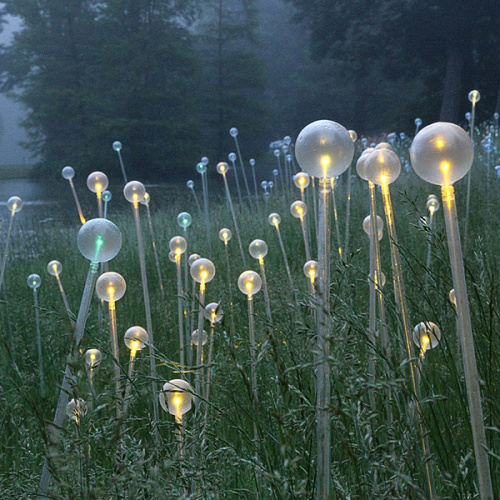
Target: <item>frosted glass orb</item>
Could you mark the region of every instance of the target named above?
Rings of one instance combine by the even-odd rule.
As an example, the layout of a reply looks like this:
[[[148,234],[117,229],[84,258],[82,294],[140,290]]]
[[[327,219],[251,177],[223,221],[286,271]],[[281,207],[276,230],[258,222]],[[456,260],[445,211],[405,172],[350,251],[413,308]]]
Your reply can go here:
[[[427,199],[426,206],[427,210],[434,212],[435,212],[440,209],[440,204],[438,199],[437,196],[430,194]]]
[[[274,186],[274,182],[273,181],[269,181],[268,183],[268,187],[272,190]]]
[[[215,275],[215,267],[212,261],[208,259],[204,258],[199,258],[191,265],[190,272],[192,278],[197,282],[201,284],[207,283],[211,281]]]
[[[99,298],[107,302],[110,302],[120,300],[124,295],[126,291],[126,283],[124,278],[119,273],[113,272],[105,272],[97,279],[96,286],[96,293]]]
[[[62,265],[59,261],[55,260],[53,260],[48,263],[47,267],[47,271],[50,275],[55,276],[59,276],[62,272]]]
[[[292,141],[290,136],[285,136],[283,139],[284,143],[289,146],[290,145]]]
[[[173,251],[169,251],[168,257],[169,259],[172,263],[176,263],[177,262],[175,252]]]
[[[374,148],[368,148],[363,151],[363,152],[358,159],[356,165],[356,169],[358,176],[362,179],[366,181],[368,181],[366,174],[365,166],[365,162],[369,154],[374,151]]]
[[[279,214],[277,213],[271,213],[268,217],[268,223],[271,225],[275,227],[279,227],[280,221],[281,223],[281,218]]]
[[[216,167],[216,169],[219,174],[224,175],[227,171],[229,167],[227,163],[223,162],[219,162]]]
[[[13,196],[8,199],[7,203],[7,207],[11,212],[12,213],[17,213],[21,211],[23,207],[24,202],[23,201],[20,197],[16,196]]]
[[[410,155],[413,168],[419,177],[432,184],[443,186],[450,186],[466,175],[471,168],[474,156],[474,150],[472,142],[468,134],[461,128],[455,124],[443,122],[437,122],[423,128],[416,136],[410,148]]]
[[[252,158],[252,159],[249,160],[249,163],[252,167],[255,166],[256,160]]]
[[[468,98],[471,103],[475,103],[479,102],[481,95],[480,97],[480,92],[476,90],[469,91]]]
[[[384,288],[384,287],[386,283],[386,278],[384,273],[381,273],[379,286],[381,287],[379,288]],[[374,275],[370,274],[368,278],[368,283],[371,283],[375,281]]]
[[[97,349],[92,348],[94,349],[89,349],[85,352],[84,356],[84,360],[86,364],[89,368],[95,368],[100,364],[102,359],[102,355],[100,351]]]
[[[286,161],[288,162],[292,162],[292,156],[291,154],[287,154],[286,157]]]
[[[284,154],[286,155],[288,153],[289,149],[289,148],[286,144],[284,145],[283,145],[281,149]]]
[[[292,203],[290,207],[290,211],[293,217],[297,218],[301,218],[307,214],[307,205],[303,202],[299,200]]]
[[[186,184],[189,189],[193,189],[194,187],[194,181],[190,180],[189,179],[186,183]]]
[[[77,399],[73,398],[66,404],[66,416],[77,424],[79,424],[81,420],[87,413],[87,403],[82,399]]]
[[[178,214],[177,219],[177,224],[182,228],[185,230],[192,224],[192,216],[187,212],[182,212]]]
[[[228,158],[231,162],[234,162],[236,159],[236,154],[234,152],[230,152],[232,153],[229,153]]]
[[[386,142],[379,142],[375,147],[376,151],[378,149],[388,149],[392,151],[393,149],[392,145],[390,143]]]
[[[455,307],[457,306],[455,290],[453,289],[451,289],[449,293],[449,299]]]
[[[130,181],[124,186],[123,192],[125,199],[131,203],[138,203],[142,201],[146,192],[145,185],[138,181]]]
[[[27,286],[34,290],[40,287],[41,283],[41,277],[37,274],[30,274],[27,279]]]
[[[201,162],[196,165],[196,169],[197,173],[201,174],[205,174],[207,170],[207,165]]]
[[[196,260],[200,259],[200,255],[195,253],[196,254],[191,254],[188,259],[188,265],[191,266]]]
[[[90,174],[87,179],[87,186],[90,191],[94,193],[102,193],[108,186],[109,182],[107,176],[102,172],[97,171]]]
[[[416,325],[413,331],[413,341],[421,350],[426,351],[437,346],[441,338],[441,332],[438,326],[431,322],[421,322],[417,325]]]
[[[226,243],[231,240],[232,234],[231,230],[226,228],[224,228],[219,231],[219,239],[225,243]]]
[[[136,351],[144,349],[149,340],[149,336],[146,330],[139,326],[135,326],[128,328],[124,335],[124,343],[128,349]]]
[[[73,178],[75,173],[74,169],[70,166],[66,166],[62,169],[61,173],[62,177],[67,180],[69,180]]]
[[[279,157],[281,153],[279,149],[274,149],[273,153],[275,157]]]
[[[495,120],[498,120],[500,116],[500,114],[497,112],[495,112],[493,116]]]
[[[403,132],[400,133],[400,138],[402,141],[406,138],[406,134]]]
[[[259,274],[253,271],[249,270],[243,272],[239,277],[238,282],[238,286],[241,292],[245,294],[250,298],[255,294],[259,292],[261,288],[262,284],[262,280]]]
[[[314,260],[310,260],[305,263],[303,267],[303,271],[306,277],[313,281],[317,277],[318,273],[318,262]]]
[[[143,199],[140,202],[142,205],[149,206],[150,198],[150,196],[148,192],[145,192],[144,195]]]
[[[357,141],[358,137],[357,133],[353,130],[348,130],[349,134],[352,141],[354,144]]]
[[[267,255],[268,251],[268,246],[266,242],[260,239],[255,239],[250,243],[249,248],[249,252],[252,257],[256,259],[260,259],[265,257]]]
[[[295,152],[298,162],[302,170],[306,172],[310,175],[319,178],[331,178],[339,175],[345,171],[351,163],[354,152],[354,146],[348,131],[341,125],[335,122],[327,120],[320,120],[307,125],[300,133],[296,141]]]
[[[422,125],[422,121],[421,118],[416,118],[414,122],[417,127],[419,127]]]
[[[261,187],[265,190],[267,190],[268,186],[268,182],[266,181],[262,181],[261,183]]]
[[[179,418],[191,409],[194,396],[194,391],[191,385],[187,381],[180,379],[173,379],[163,385],[162,391],[160,392],[159,397],[160,404],[165,411]]]
[[[294,182],[296,187],[302,189],[304,189],[308,187],[310,183],[310,178],[308,174],[304,172],[298,172],[294,177]]]
[[[273,176],[276,177],[277,177],[279,173],[278,169],[273,169],[272,172]]]
[[[77,236],[77,245],[79,250],[85,258],[93,262],[107,262],[114,258],[120,250],[122,243],[122,236],[118,227],[109,220],[101,218],[97,218],[86,222],[80,229]]]
[[[364,167],[365,169],[366,175],[371,182],[378,185],[390,184],[396,180],[400,174],[401,170],[401,164],[398,155],[391,150],[383,149],[373,151],[366,159]]]
[[[181,236],[175,236],[170,240],[169,245],[170,250],[174,252],[176,255],[180,255],[184,254],[187,249],[187,243],[186,239]]]
[[[112,197],[112,193],[108,190],[104,190],[102,194],[102,199],[106,202],[107,202],[111,201]]]
[[[200,341],[199,329],[197,329],[191,333],[191,344],[198,346]],[[202,332],[201,339],[202,346],[206,345],[208,341],[208,337],[207,333],[204,329]]]
[[[471,118],[471,114],[470,112],[466,112],[465,114],[465,118],[470,122]]]
[[[119,141],[115,141],[114,143],[113,141],[112,148],[117,152],[119,152],[122,148],[122,143]]]
[[[363,224],[363,229],[366,234],[370,237],[371,235],[371,216],[369,215],[364,219]],[[380,236],[380,234],[383,230],[384,226],[384,223],[381,217],[377,215],[376,218],[377,228],[377,232]]]
[[[206,166],[208,165],[209,161],[208,157],[202,157],[201,159],[201,163]]]
[[[229,132],[232,137],[236,137],[238,134],[238,129],[234,127],[232,127]]]
[[[213,302],[208,304],[205,308],[204,315],[205,319],[206,319],[212,323],[216,323],[221,321],[223,317],[223,311],[219,303],[218,303]]]

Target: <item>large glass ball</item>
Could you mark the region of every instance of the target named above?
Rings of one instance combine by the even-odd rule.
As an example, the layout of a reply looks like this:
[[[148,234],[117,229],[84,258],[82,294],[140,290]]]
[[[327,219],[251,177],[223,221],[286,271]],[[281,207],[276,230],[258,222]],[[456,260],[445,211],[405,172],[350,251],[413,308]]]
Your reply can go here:
[[[190,272],[192,278],[197,282],[201,284],[207,283],[211,281],[215,275],[215,267],[212,261],[208,259],[204,258],[199,258],[191,265]]]
[[[99,171],[95,171],[88,176],[87,181],[87,186],[90,191],[94,193],[101,193],[107,188],[109,183],[108,178],[104,173]]]
[[[375,147],[376,151],[378,149],[386,149],[393,150],[393,148],[391,144],[387,142],[379,142]]]
[[[199,330],[197,329],[191,333],[191,344],[198,346],[200,342],[200,337]],[[201,345],[204,346],[208,341],[208,337],[207,333],[204,329],[202,332],[201,339]]]
[[[268,246],[266,242],[260,239],[255,239],[250,243],[249,248],[249,252],[252,257],[256,259],[260,259],[265,257],[267,255],[268,251]]]
[[[188,265],[191,267],[196,260],[200,259],[200,255],[195,253],[196,254],[191,254],[188,259]]]
[[[62,272],[62,265],[59,261],[55,260],[53,260],[48,263],[47,267],[47,271],[50,275],[55,276],[59,276]]]
[[[192,216],[187,212],[182,212],[178,214],[177,219],[177,224],[182,228],[185,230],[191,225],[192,221]]]
[[[474,150],[472,142],[468,134],[460,127],[454,124],[445,122],[437,122],[423,128],[415,137],[410,149],[410,155],[413,168],[419,177],[430,183],[442,186],[450,186],[467,174],[471,168],[474,156]]]
[[[223,311],[220,305],[220,303],[213,302],[208,304],[205,308],[204,315],[205,319],[206,319],[212,323],[216,323],[221,321],[223,317]]]
[[[275,227],[279,227],[280,221],[281,223],[281,218],[279,214],[277,213],[271,213],[268,217],[268,223],[271,225]]]
[[[138,181],[129,181],[125,186],[123,190],[124,197],[131,203],[138,203],[143,201],[146,190],[144,184]]]
[[[296,218],[300,218],[304,217],[307,213],[307,205],[303,202],[299,200],[292,203],[290,207],[290,211],[292,216]]]
[[[135,326],[128,328],[124,335],[124,342],[127,347],[131,350],[137,351],[145,348],[149,340],[149,336],[146,330],[139,326]]]
[[[74,169],[70,166],[66,166],[62,169],[61,173],[62,177],[67,180],[69,180],[73,178],[75,174],[75,173]]]
[[[363,229],[366,234],[370,237],[371,235],[371,216],[369,215],[364,219],[363,224]],[[384,227],[384,223],[382,219],[378,214],[376,217],[377,230],[378,236],[382,232]],[[381,239],[379,236],[379,241]]]
[[[11,212],[12,213],[17,213],[21,211],[23,207],[23,201],[20,197],[16,196],[13,196],[8,199],[7,203],[7,207]]]
[[[208,157],[202,157],[201,159],[201,163],[206,166],[209,164],[209,161]]]
[[[28,276],[27,281],[27,286],[34,290],[40,287],[42,281],[40,276],[37,274],[32,274]]]
[[[308,187],[310,183],[310,177],[307,173],[303,172],[298,172],[294,177],[294,182],[296,187],[302,189],[304,189]]]
[[[399,177],[401,170],[401,164],[398,155],[391,150],[385,149],[378,149],[369,154],[365,161],[364,168],[368,180],[378,185],[387,185],[395,181]]]
[[[358,159],[356,165],[356,169],[358,176],[362,179],[366,181],[368,181],[366,174],[365,166],[365,162],[369,154],[375,150],[374,148],[366,148],[362,153]]]
[[[300,133],[297,139],[295,149],[296,158],[302,170],[311,175],[318,178],[331,178],[339,175],[345,171],[351,163],[354,152],[354,146],[348,131],[341,125],[335,122],[327,120],[320,120],[307,125]]]
[[[162,390],[159,395],[159,400],[161,405],[165,412],[167,412],[179,418],[180,417],[191,409],[194,396],[194,391],[191,385],[187,381],[180,379],[173,379],[163,385]]]
[[[109,302],[120,300],[124,295],[126,291],[126,283],[124,278],[118,272],[105,272],[97,279],[96,286],[96,293],[100,299]]]
[[[101,218],[98,218],[87,221],[80,229],[77,236],[77,246],[83,256],[92,262],[108,262],[116,256],[120,250],[122,243],[122,236],[118,227],[109,220]]]
[[[187,249],[187,243],[186,239],[181,236],[175,236],[170,240],[169,245],[170,250],[174,252],[176,255],[180,255],[184,254]]]
[[[245,294],[250,298],[255,294],[259,292],[262,286],[262,280],[259,274],[253,271],[249,270],[243,272],[239,277],[238,282],[238,286],[241,292]]]

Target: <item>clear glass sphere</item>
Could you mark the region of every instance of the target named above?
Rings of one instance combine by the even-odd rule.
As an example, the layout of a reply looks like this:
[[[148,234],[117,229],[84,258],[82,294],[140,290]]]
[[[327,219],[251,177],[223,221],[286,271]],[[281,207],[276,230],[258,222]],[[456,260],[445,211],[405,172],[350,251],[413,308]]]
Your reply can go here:
[[[273,169],[272,172],[273,176],[276,177],[277,177],[279,173],[278,169]]]
[[[391,144],[387,142],[379,142],[375,147],[376,151],[378,149],[387,149],[392,151],[393,149],[393,148]]]
[[[497,120],[499,119],[500,115],[498,112],[495,112],[493,115],[494,119]]]
[[[436,212],[440,208],[440,204],[438,199],[436,195],[430,195],[428,196],[426,204],[426,209],[430,211]]]
[[[112,148],[117,152],[119,152],[122,148],[122,143],[119,141],[115,141],[114,143],[113,141]]]
[[[354,144],[357,141],[358,137],[357,132],[353,130],[348,130],[349,134],[352,141]]]
[[[191,409],[194,396],[194,391],[191,385],[187,381],[180,379],[173,379],[163,385],[162,391],[159,394],[159,398],[160,404],[164,411],[179,418],[180,417]]]
[[[281,218],[279,214],[277,213],[271,213],[268,217],[268,223],[271,225],[275,227],[278,227],[281,222]]]
[[[296,142],[295,152],[297,160],[302,170],[306,172],[310,175],[319,178],[331,178],[339,175],[345,171],[351,163],[354,153],[354,146],[348,131],[341,125],[335,122],[328,120],[320,120],[307,125],[300,133]]]
[[[381,277],[379,285],[381,289],[383,289],[386,283],[386,277],[384,273],[381,273]],[[374,276],[374,275],[370,273],[368,279],[368,283],[371,283],[375,281]]]
[[[294,177],[294,182],[296,187],[302,189],[304,189],[308,187],[310,183],[310,177],[307,173],[303,172],[298,172]]]
[[[200,337],[198,328],[192,332],[191,337],[191,344],[198,346],[200,341]],[[201,339],[202,346],[206,345],[208,341],[208,337],[207,333],[204,329],[202,332]]]
[[[21,211],[23,207],[24,202],[23,201],[20,197],[16,196],[13,196],[8,199],[7,203],[7,207],[11,212],[12,213],[17,213]]]
[[[441,332],[438,326],[431,322],[421,322],[416,325],[413,331],[413,341],[421,350],[426,351],[437,346],[441,338]]]
[[[71,420],[78,424],[79,424],[82,418],[84,418],[87,413],[87,403],[82,399],[78,398],[78,399],[73,398],[66,404],[66,416]]]
[[[261,187],[265,190],[267,190],[268,186],[268,182],[266,181],[262,181],[261,183]]]
[[[178,214],[177,219],[177,223],[181,228],[186,229],[191,225],[192,221],[192,216],[187,212],[182,212]]]
[[[223,317],[223,311],[219,303],[212,302],[205,306],[204,317],[212,323],[217,323],[221,321]]]
[[[224,228],[219,231],[219,239],[224,242],[226,243],[231,240],[232,234],[231,230],[227,228]]]
[[[303,269],[305,276],[311,280],[313,280],[317,277],[318,273],[318,262],[314,260],[309,260],[304,264]]]
[[[250,297],[259,292],[262,286],[262,280],[259,274],[253,271],[249,270],[243,272],[239,277],[238,282],[238,286],[241,292],[245,294]]]
[[[290,207],[290,211],[292,216],[296,218],[300,218],[304,217],[307,213],[307,205],[303,202],[299,200],[294,202],[293,202]]]
[[[229,132],[232,137],[236,137],[238,134],[238,129],[234,127],[232,127]]]
[[[176,263],[176,255],[174,251],[169,251],[168,257],[169,259],[172,263]]]
[[[255,166],[256,162],[256,160],[252,158],[252,159],[249,160],[249,163],[252,167]]]
[[[207,170],[207,165],[201,162],[196,165],[196,169],[197,173],[201,174],[205,174]]]
[[[399,135],[401,140],[403,141],[406,137],[406,134],[403,132],[402,131]]]
[[[188,259],[188,265],[191,267],[196,260],[200,259],[200,255],[195,253],[196,254],[191,254]]]
[[[149,341],[149,336],[146,330],[139,326],[135,326],[128,328],[124,335],[124,342],[127,348],[131,350],[138,351],[144,349]]]
[[[30,274],[27,279],[27,283],[28,287],[32,289],[36,289],[40,287],[41,283],[41,277],[37,274]]]
[[[268,184],[269,189],[271,189],[272,190],[274,186],[274,182],[273,181],[269,181]]]
[[[468,98],[471,103],[475,103],[479,102],[481,95],[480,97],[480,92],[476,90],[469,91]]]
[[[208,157],[202,157],[201,159],[201,163],[205,165],[206,167],[209,163],[209,161]]]
[[[443,186],[450,186],[466,175],[471,168],[474,156],[474,150],[472,142],[468,134],[461,128],[455,124],[443,122],[437,122],[423,128],[415,137],[410,149],[410,155],[413,168],[419,177],[432,184]]]
[[[203,284],[207,283],[211,281],[215,275],[216,270],[213,262],[208,259],[204,258],[199,258],[191,264],[190,273],[192,278],[197,282]]]
[[[187,187],[190,189],[194,189],[194,181],[190,180],[189,179],[186,183]]]
[[[102,199],[106,202],[107,202],[111,201],[112,197],[112,193],[108,190],[104,190],[102,194]]]
[[[176,255],[180,255],[184,254],[187,249],[187,243],[186,239],[181,236],[175,236],[170,240],[169,245],[170,250],[174,252]]]
[[[94,193],[101,193],[107,188],[109,183],[108,178],[103,172],[95,171],[88,176],[87,181],[87,186],[90,191]]]
[[[50,275],[55,276],[59,276],[62,272],[62,265],[59,261],[55,260],[53,260],[48,263],[47,267],[47,271]]]
[[[282,152],[278,149],[274,149],[273,153],[275,157],[279,157],[281,153]]]
[[[150,198],[150,196],[148,192],[145,192],[142,201],[140,201],[141,204],[147,206],[149,206]]]
[[[143,201],[146,190],[144,184],[138,181],[130,181],[124,186],[123,192],[125,199],[131,203],[138,203]]]
[[[362,179],[366,181],[368,181],[366,174],[365,166],[365,162],[369,154],[374,151],[374,148],[366,148],[362,153],[358,159],[356,165],[356,169],[358,176]]]
[[[369,215],[364,219],[363,224],[363,229],[366,234],[370,237],[371,235],[371,216]],[[383,231],[384,225],[384,223],[381,217],[377,215],[376,217],[377,229],[377,233],[379,234]]]
[[[414,122],[417,127],[421,126],[422,124],[422,119],[420,118],[416,118]]]
[[[118,272],[107,272],[98,277],[96,284],[96,295],[102,300],[108,302],[120,300],[124,295],[126,291],[126,283],[124,278]]]
[[[371,182],[378,185],[389,184],[395,181],[401,173],[401,164],[398,155],[391,150],[383,149],[373,151],[366,159],[364,166],[366,175]]]
[[[86,364],[89,368],[96,368],[101,363],[102,357],[100,350],[93,348],[87,350],[84,355],[84,360]]]
[[[287,162],[291,162],[292,160],[292,156],[291,154],[287,154],[286,157]]]
[[[284,154],[286,155],[287,152],[288,154],[289,148],[286,144],[284,145],[283,145],[281,149]]]
[[[232,153],[229,153],[228,158],[231,162],[234,162],[236,159],[236,154],[234,152],[230,152]]]
[[[470,112],[466,112],[465,115],[466,121],[467,119],[470,123],[471,118],[471,114]]]
[[[62,169],[61,173],[62,177],[67,180],[69,180],[73,178],[75,174],[75,173],[74,169],[70,166],[66,166]]]
[[[122,236],[118,227],[109,220],[101,218],[97,218],[87,221],[80,229],[77,236],[77,245],[79,250],[83,256],[92,262],[107,262],[114,258],[120,250],[122,243]]]
[[[284,143],[289,146],[291,144],[292,140],[290,136],[285,136],[283,139]]]
[[[227,163],[223,162],[219,162],[216,167],[216,171],[220,174],[222,175],[226,173],[229,167]]]
[[[256,259],[264,258],[267,255],[268,251],[268,246],[266,242],[260,239],[255,239],[250,243],[249,248],[249,252],[252,257]]]

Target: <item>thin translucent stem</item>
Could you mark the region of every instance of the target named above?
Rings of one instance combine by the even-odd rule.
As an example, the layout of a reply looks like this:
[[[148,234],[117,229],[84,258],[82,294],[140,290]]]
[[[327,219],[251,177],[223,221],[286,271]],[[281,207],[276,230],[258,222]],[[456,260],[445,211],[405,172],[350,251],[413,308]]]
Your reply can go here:
[[[97,198],[98,216],[99,218],[103,218],[103,210],[102,197],[101,192],[97,192],[96,194]]]
[[[211,375],[211,367],[213,351],[215,324],[212,320],[210,326],[210,331],[209,348],[207,362],[207,368],[206,391],[205,395],[206,403],[204,421],[204,431],[206,428],[208,420],[209,404],[208,405],[210,393]]]
[[[136,354],[137,351],[133,348],[130,353],[130,360],[128,370],[127,382],[126,385],[123,402],[122,417],[124,419],[126,419],[128,412],[129,405],[131,394],[132,377],[135,364]]]
[[[470,212],[470,202],[471,184],[471,180],[472,170],[471,168],[467,174],[467,183],[466,206],[465,226],[464,231],[464,251],[467,251],[468,237],[469,224]],[[476,100],[473,98],[471,111],[470,130],[470,137],[474,148],[475,146],[474,138],[475,132],[475,110]]]
[[[79,216],[81,224],[85,224],[86,220],[83,214],[79,200],[74,186],[72,178],[68,179],[74,199]]]
[[[472,330],[468,297],[457,216],[454,190],[453,186],[443,186],[442,191],[443,207],[448,241],[452,274],[456,300],[456,307],[459,326],[458,330],[460,338],[471,423],[479,486],[480,500],[490,500],[494,499],[492,486],[486,441],[479,381]]]
[[[11,236],[13,224],[15,213],[16,212],[12,210],[9,224],[7,233],[5,246],[4,253],[2,261],[2,265],[0,273],[0,288],[2,287],[6,268],[6,263],[8,258],[9,252],[9,247]]]
[[[377,298],[376,293],[376,284],[375,280],[376,270],[376,260],[374,240],[379,237],[378,236],[376,228],[372,223],[369,237],[370,241],[370,253],[369,296],[369,327],[368,331],[369,343],[369,360],[368,364],[369,380],[373,386],[376,380],[375,355],[376,329],[376,302]],[[375,408],[375,402],[373,390],[370,390],[370,402],[374,410]]]
[[[256,178],[255,165],[251,165],[253,180],[255,193],[255,197],[257,200],[259,196],[258,193],[258,187]]]
[[[127,176],[125,170],[124,164],[122,158],[120,150],[117,151],[117,152],[121,169],[124,180],[124,183],[127,184],[128,182]]]
[[[206,286],[204,283],[200,283],[199,303],[198,320],[198,337],[196,365],[195,392],[198,398],[198,403],[196,406],[198,412],[201,408],[202,404],[202,388],[203,370],[202,366],[203,346],[203,326],[205,307],[205,296]]]
[[[235,176],[236,185],[238,194],[238,199],[241,205],[243,202],[239,181],[237,170],[236,166],[235,161],[231,161],[233,169]]]
[[[333,208],[335,225],[337,245],[339,256],[342,260],[342,246],[341,242],[340,229],[338,217],[337,207],[335,193],[334,189],[335,187],[334,182],[335,184],[335,179],[333,178],[331,179],[332,197],[331,195]]]
[[[281,250],[286,270],[289,280],[292,290],[294,286],[288,261],[286,252],[281,235],[279,228],[279,225],[275,224],[277,225],[275,225]]]
[[[306,262],[307,261],[311,260],[311,254],[310,249],[309,240],[307,232],[305,220],[304,216],[301,216],[300,219],[301,226],[304,242],[306,258]]]
[[[68,300],[66,295],[60,278],[59,273],[56,272],[55,277],[57,281],[62,299],[72,327],[74,330],[75,324],[75,322],[73,318],[73,314],[70,308]]]
[[[109,303],[109,314],[110,336],[113,358],[114,381],[115,389],[116,416],[118,420],[120,417],[120,398],[121,394],[120,379],[120,373],[119,356],[118,343],[115,301],[111,300]]]
[[[430,270],[431,261],[432,235],[433,225],[434,211],[431,207],[428,226],[429,230],[428,238],[427,251],[427,255],[426,268]]]
[[[227,285],[229,294],[230,308],[230,334],[231,348],[234,348],[235,329],[234,318],[234,308],[232,292],[231,271],[229,255],[228,248],[228,244],[226,240],[225,245],[226,268],[227,274]]]
[[[37,292],[35,287],[33,290],[34,302],[35,318],[37,341],[38,359],[39,369],[40,393],[42,399],[45,399],[45,383],[43,362],[42,343],[40,328],[40,321],[39,312],[38,297]]]
[[[183,296],[182,284],[181,261],[181,255],[176,253],[175,259],[176,263],[177,277],[177,288],[178,310],[178,323],[179,345],[181,371],[185,368],[184,336],[184,327],[183,329],[184,319],[183,315],[184,311]]]
[[[315,184],[316,184],[316,180],[314,176],[310,178],[311,183],[311,187],[312,189],[308,192],[311,192],[312,190],[313,204],[314,225],[316,232],[316,237],[318,237],[318,199],[317,192]]]
[[[241,153],[238,140],[236,136],[234,138],[237,150],[238,158],[240,162],[241,169],[244,182],[248,197],[250,198],[250,191],[243,162]]]
[[[202,179],[203,194],[204,204],[204,210],[205,222],[206,234],[209,247],[209,252],[212,253],[211,227],[209,211],[208,185],[207,176],[206,171],[201,175]]]
[[[350,165],[347,172],[347,190],[346,213],[345,229],[344,248],[344,255],[347,257],[349,249],[350,225],[351,200],[352,173],[352,165]]]
[[[155,262],[156,269],[162,298],[163,301],[165,301],[165,296],[164,287],[161,270],[160,262],[157,249],[155,237],[154,228],[152,222],[151,214],[149,206],[149,203],[146,204],[148,223],[151,239]]]
[[[196,203],[197,207],[199,211],[201,217],[203,215],[203,211],[200,204],[198,197],[195,191],[194,192],[194,188],[191,188],[192,193]]]
[[[234,210],[234,209],[228,184],[225,172],[223,176],[226,193],[227,198],[236,234],[239,248],[244,268],[246,266],[246,261],[245,254],[243,250],[239,228]]]
[[[269,324],[271,328],[273,323],[272,316],[270,301],[267,279],[265,271],[264,259],[259,257],[259,263],[261,272],[262,282],[262,286],[264,293],[266,312],[267,317]]]
[[[255,334],[254,319],[253,304],[253,300],[252,296],[248,296],[248,309],[249,331],[250,351],[250,355],[251,391],[253,399],[254,406],[258,400],[258,388],[256,366],[256,347]]]

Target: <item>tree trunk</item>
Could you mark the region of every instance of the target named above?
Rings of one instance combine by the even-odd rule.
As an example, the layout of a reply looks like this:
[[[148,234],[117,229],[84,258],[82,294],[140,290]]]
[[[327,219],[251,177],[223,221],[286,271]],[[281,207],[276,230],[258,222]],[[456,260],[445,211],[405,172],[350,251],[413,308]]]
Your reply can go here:
[[[450,44],[448,49],[446,71],[444,82],[443,97],[440,113],[440,121],[444,121],[457,123],[459,119],[462,79],[463,57],[460,46]]]

